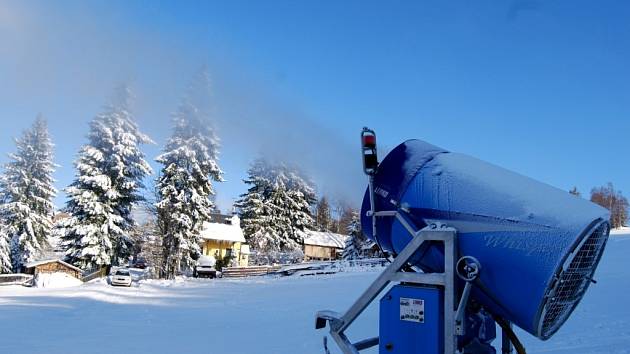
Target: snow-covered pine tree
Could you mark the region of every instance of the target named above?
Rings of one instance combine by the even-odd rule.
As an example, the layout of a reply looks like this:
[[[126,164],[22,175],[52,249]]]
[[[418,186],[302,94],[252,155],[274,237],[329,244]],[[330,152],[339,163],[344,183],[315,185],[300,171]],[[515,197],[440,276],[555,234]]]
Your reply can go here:
[[[144,187],[142,180],[153,172],[140,149],[140,145],[152,143],[151,139],[140,131],[130,111],[131,94],[126,86],[121,86],[116,92],[111,104],[106,106],[104,113],[98,115],[91,121],[87,144],[82,147],[75,165],[77,171],[75,180],[66,190],[69,199],[65,209],[72,215],[59,226],[64,231],[62,242],[66,252],[66,259],[79,267],[90,268],[98,266],[122,264],[126,262],[131,252],[131,240],[128,234],[134,225],[131,212],[134,205],[143,200],[140,190]]]
[[[295,233],[293,228],[290,209],[296,207],[289,205],[293,203],[291,199],[289,190],[286,187],[286,181],[283,180],[284,175],[277,175],[274,179],[269,195],[265,203],[269,206],[271,213],[269,220],[269,225],[266,231],[266,236],[272,236],[274,247],[270,250],[284,252],[290,252],[300,249],[300,242],[301,236]]]
[[[352,222],[354,215],[357,211],[345,202],[340,202],[337,207],[337,212],[339,216],[337,223],[337,233],[342,233],[347,232],[348,228]]]
[[[174,114],[174,127],[173,132],[162,153],[155,160],[163,166],[156,182],[158,193],[158,200],[156,204],[158,216],[158,224],[163,237],[162,242],[165,255],[164,277],[173,278],[179,269],[192,267],[196,258],[200,255],[199,236],[204,221],[209,220],[209,215],[215,207],[213,200],[214,190],[212,181],[223,182],[222,171],[218,164],[220,142],[208,120],[208,112],[198,107],[205,102],[198,102],[193,97],[199,97],[199,90],[192,91]],[[195,87],[207,89],[209,81],[204,71],[201,80],[205,85]]]
[[[15,153],[9,155],[11,161],[5,165],[5,171],[0,181],[1,198],[2,203],[0,208],[7,235],[10,240],[11,258],[14,270],[19,271],[23,264],[35,260],[48,246],[48,238],[51,232],[54,209],[53,199],[57,192],[54,187],[54,180],[52,176],[55,166],[53,159],[53,145],[47,127],[46,122],[40,115],[30,129],[26,130],[20,138],[15,141],[17,149]],[[6,246],[0,240],[0,249]]]
[[[272,190],[272,182],[269,173],[269,167],[264,159],[258,159],[253,162],[248,170],[248,176],[243,182],[249,186],[248,190],[235,204],[239,211],[242,228],[247,239],[254,249],[265,251],[279,250],[280,246],[277,242],[275,225],[271,222],[276,211],[275,206],[267,202]]]
[[[316,201],[316,197],[312,182],[306,179],[302,174],[297,167],[294,167],[282,165],[281,168],[285,171],[288,180],[286,184],[287,194],[287,199],[285,211],[287,213],[291,228],[290,235],[290,239],[297,244],[293,250],[297,249],[301,249],[304,241],[304,232],[315,227],[315,221],[311,213],[311,207]]]
[[[300,250],[303,243],[304,231],[312,227],[314,222],[310,212],[311,205],[315,199],[315,194],[309,182],[294,169],[281,164],[272,165],[264,159],[256,159],[248,171],[248,177],[244,182],[250,186],[247,193],[243,194],[236,203],[246,237],[254,249],[264,252],[281,252]]]
[[[358,212],[356,210],[352,210],[352,216],[350,224],[348,225],[347,232],[348,237],[346,241],[344,249],[342,255],[342,260],[350,260],[357,259],[361,257],[361,251],[366,238],[362,235],[360,221]]]
[[[13,266],[11,260],[10,235],[7,228],[5,225],[0,223],[0,274],[4,274],[11,273]]]

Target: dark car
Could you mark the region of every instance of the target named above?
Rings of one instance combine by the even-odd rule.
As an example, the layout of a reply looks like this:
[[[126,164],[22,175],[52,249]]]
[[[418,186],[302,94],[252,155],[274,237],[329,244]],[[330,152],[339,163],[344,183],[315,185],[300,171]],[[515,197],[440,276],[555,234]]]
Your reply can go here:
[[[141,269],[145,269],[147,266],[146,260],[142,258],[138,258],[132,265],[132,267]]]

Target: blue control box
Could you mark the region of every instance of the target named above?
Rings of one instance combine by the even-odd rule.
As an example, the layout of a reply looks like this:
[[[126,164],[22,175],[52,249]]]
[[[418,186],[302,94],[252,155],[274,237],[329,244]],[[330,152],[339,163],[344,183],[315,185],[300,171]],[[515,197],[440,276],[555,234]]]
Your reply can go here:
[[[380,300],[379,345],[379,354],[443,354],[443,290],[436,287],[425,287],[398,284],[392,287]]]

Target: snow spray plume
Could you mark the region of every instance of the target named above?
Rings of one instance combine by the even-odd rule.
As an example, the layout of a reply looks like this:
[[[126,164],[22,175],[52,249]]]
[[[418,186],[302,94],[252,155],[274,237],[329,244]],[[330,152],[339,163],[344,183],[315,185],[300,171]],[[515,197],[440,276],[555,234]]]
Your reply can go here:
[[[361,162],[359,150],[359,126],[356,136],[344,137],[314,121],[306,114],[297,109],[278,104],[276,100],[260,92],[253,91],[249,85],[249,90],[243,91],[243,87],[233,87],[222,82],[220,89],[213,90],[217,105],[217,112],[215,121],[225,149],[238,145],[239,150],[246,151],[247,156],[263,156],[270,161],[296,165],[317,184],[318,192],[327,194],[336,199],[357,206],[363,193],[366,183],[361,172]]]

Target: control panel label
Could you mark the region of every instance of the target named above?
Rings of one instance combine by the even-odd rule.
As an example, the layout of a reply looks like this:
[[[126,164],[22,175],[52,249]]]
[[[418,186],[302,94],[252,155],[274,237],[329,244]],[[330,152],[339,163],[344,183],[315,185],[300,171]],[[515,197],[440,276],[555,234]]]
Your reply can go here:
[[[420,299],[408,298],[404,298],[400,297],[400,319],[403,321],[407,321],[420,323],[424,323],[424,300]]]

